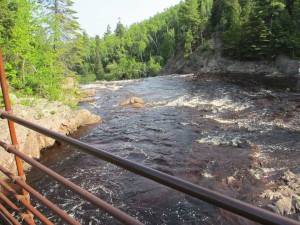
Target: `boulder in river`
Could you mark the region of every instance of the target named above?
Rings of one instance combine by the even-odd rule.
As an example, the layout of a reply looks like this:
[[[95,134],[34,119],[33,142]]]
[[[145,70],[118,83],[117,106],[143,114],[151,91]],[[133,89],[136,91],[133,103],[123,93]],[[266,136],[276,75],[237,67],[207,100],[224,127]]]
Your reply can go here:
[[[136,108],[144,108],[144,104],[139,103],[135,103],[131,105],[133,106],[131,107]]]
[[[132,97],[130,100],[131,105],[132,104],[137,103],[141,104],[145,104],[144,100],[140,98],[136,97]]]
[[[138,97],[134,97],[130,98],[120,103],[121,106],[130,105],[132,105],[133,108],[143,108],[145,103],[146,102],[142,99]]]
[[[121,106],[123,106],[131,104],[130,99],[128,99],[120,103]]]

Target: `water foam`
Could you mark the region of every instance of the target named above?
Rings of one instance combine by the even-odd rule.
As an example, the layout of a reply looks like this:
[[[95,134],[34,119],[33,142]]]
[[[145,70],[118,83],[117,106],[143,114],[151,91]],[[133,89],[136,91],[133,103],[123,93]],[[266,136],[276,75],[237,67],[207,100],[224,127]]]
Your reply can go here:
[[[206,178],[214,178],[215,176],[210,173],[206,171],[202,173],[202,176]]]
[[[80,89],[90,89],[105,90],[116,91],[122,88],[126,85],[135,82],[137,82],[137,80],[127,80],[123,81],[103,81],[92,83],[93,84],[80,85]]]
[[[220,146],[218,145],[231,146],[238,147],[242,142],[241,138],[237,137],[232,138],[224,136],[210,136],[209,134],[209,136],[196,140],[197,143],[204,143],[214,145]]]
[[[153,103],[149,104],[155,107],[163,107],[161,106],[170,107],[188,107],[193,108],[197,107],[202,108],[206,107],[205,108],[209,107],[212,111],[214,113],[216,113],[230,110],[235,112],[239,112],[244,110],[250,107],[248,104],[233,102],[232,100],[224,98],[218,99],[210,100],[203,98],[200,96],[195,97],[191,97],[187,95],[178,98],[174,100],[166,100],[155,102],[151,102]]]

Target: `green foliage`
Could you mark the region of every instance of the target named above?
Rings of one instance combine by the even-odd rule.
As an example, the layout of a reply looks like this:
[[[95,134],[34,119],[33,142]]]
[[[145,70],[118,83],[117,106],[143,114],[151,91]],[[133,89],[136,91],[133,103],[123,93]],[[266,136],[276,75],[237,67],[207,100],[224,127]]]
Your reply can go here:
[[[85,76],[81,76],[80,81],[81,84],[87,84],[92,82],[96,80],[96,75],[94,74],[86,74]]]
[[[108,80],[114,80],[133,79],[143,77],[145,72],[145,66],[142,62],[138,62],[133,58],[121,58],[119,62],[117,64],[115,61],[109,64],[108,64],[107,68],[108,72],[104,77]]]
[[[107,31],[102,39],[98,37],[90,38],[89,55],[88,59],[84,57],[83,61],[87,66],[86,71],[95,74],[97,79],[113,80],[124,79],[130,79],[157,75],[169,59],[176,54],[177,49],[185,49],[185,56],[189,57],[192,52],[200,45],[208,44],[205,41],[206,35],[205,30],[209,23],[209,18],[213,0],[207,0],[199,1],[197,0],[188,0],[161,13],[157,14],[151,18],[138,24],[134,24],[128,28],[123,25],[120,18],[113,33],[108,25]],[[80,75],[84,76],[84,73],[77,70]]]
[[[125,26],[121,23],[121,19],[119,17],[119,21],[116,27],[115,31],[115,35],[120,38],[124,37],[126,31]]]
[[[300,9],[299,0],[295,1],[279,0],[268,0],[264,1],[256,0],[215,0],[213,4],[211,22],[214,29],[222,34],[223,46],[223,53],[228,56],[241,60],[246,59],[271,59],[281,53],[285,53],[289,55],[293,58],[299,58],[299,44],[300,40],[299,33]]]
[[[201,46],[201,50],[205,52],[206,51],[212,51],[213,49],[211,45],[208,41],[209,40],[205,40],[204,38],[203,43]]]
[[[98,36],[89,37],[86,32],[82,32],[76,19],[76,12],[72,10],[73,0],[0,0],[0,44],[2,45],[5,62],[5,70],[11,87],[20,95],[36,95],[54,100],[65,99],[65,94],[61,87],[62,80],[68,77],[79,77],[80,83],[88,83],[97,80],[116,80],[142,78],[157,75],[171,57],[178,52],[184,52],[184,57],[189,58],[196,49],[211,51],[210,39],[214,36],[221,37],[223,54],[229,57],[241,60],[264,59],[270,59],[281,53],[289,54],[293,59],[300,58],[300,0],[184,0],[177,5],[155,15],[151,18],[140,23],[132,25],[128,28],[123,25],[120,18],[113,32],[110,25],[102,38]]]
[[[300,0],[291,1],[283,0],[268,0],[264,1],[256,0],[186,0],[175,6],[139,24],[135,24],[128,28],[124,27],[119,19],[114,34],[112,34],[109,26],[107,32],[101,40],[99,45],[100,53],[97,58],[101,58],[100,71],[101,76],[97,76],[97,79],[130,79],[135,77],[152,76],[155,71],[159,72],[157,68],[162,68],[168,60],[180,50],[184,51],[184,57],[189,58],[194,51],[199,48],[204,51],[208,51],[212,50],[208,41],[217,32],[222,40],[222,46],[223,54],[232,58],[243,60],[271,59],[280,53],[284,53],[288,54],[294,58],[299,57],[299,51],[300,40],[299,36],[300,24]],[[143,69],[134,69],[134,65]]]
[[[75,31],[70,32],[70,28],[76,27],[76,23],[70,21],[70,17],[68,17],[68,21],[73,24],[67,27],[60,14],[56,21],[58,23],[53,23],[53,14],[46,11],[36,1],[28,0],[11,0],[8,5],[7,1],[0,1],[0,6],[2,3],[8,7],[0,7],[0,43],[2,43],[6,74],[12,88],[20,95],[35,95],[53,100],[59,100],[62,92],[61,85],[61,81],[66,76],[70,76],[73,72],[69,68],[73,66],[70,62],[75,62],[79,60],[71,50],[75,48],[73,35]],[[62,13],[70,15],[74,12],[68,8],[72,5],[72,1],[64,1],[60,0],[58,6],[64,6]],[[69,41],[60,39],[59,32],[54,32],[57,25],[57,31],[61,31],[60,27],[64,27],[68,32]],[[44,1],[43,4],[47,4],[47,10],[54,10],[49,6],[54,2],[50,1]],[[66,36],[66,31],[62,31],[61,36]],[[5,32],[1,32],[1,28],[5,28]]]
[[[148,70],[147,75],[150,76],[156,76],[161,69],[161,66],[159,61],[163,58],[157,57],[156,59],[153,57],[152,56],[148,62],[147,68]]]
[[[160,48],[160,56],[164,59],[163,63],[165,64],[169,58],[173,56],[175,52],[176,43],[175,34],[175,29],[173,28],[169,30],[162,35],[162,42]],[[152,59],[151,57],[150,60]]]
[[[45,17],[46,26],[49,34],[51,34],[50,39],[52,39],[53,48],[57,50],[63,47],[64,44],[68,42],[72,39],[77,35],[78,30],[80,30],[80,26],[76,19],[78,18],[75,16],[76,12],[72,8],[74,2],[71,0],[41,0],[38,2],[43,6]]]
[[[182,5],[179,10],[179,23],[181,27],[181,32],[183,33],[181,36],[182,41],[184,44],[184,57],[189,57],[192,52],[197,46],[199,43],[199,37],[198,32],[199,34],[200,20],[200,16],[198,12],[198,6],[199,8],[198,0],[186,0]]]
[[[0,41],[4,41],[8,38],[11,38],[12,27],[14,26],[13,15],[13,14],[15,11],[14,5],[13,2],[9,2],[8,0],[1,0],[0,3]],[[1,45],[1,42],[0,43]]]
[[[190,56],[192,52],[192,47],[194,39],[193,40],[193,35],[191,29],[190,29],[186,32],[185,37],[184,52],[185,53],[184,56],[186,58],[190,57]]]
[[[24,105],[25,106],[33,107],[35,104],[34,99],[24,98],[20,100],[20,104]]]
[[[158,14],[153,17],[138,24],[133,24],[131,27],[127,28],[122,24],[120,18],[113,35],[109,26],[103,38],[97,36],[84,42],[86,43],[90,42],[89,46],[85,47],[89,53],[85,54],[89,57],[83,57],[83,64],[87,66],[86,71],[95,74],[97,79],[113,80],[126,79],[131,79],[157,75],[169,58],[175,54],[177,44],[176,29],[178,29],[178,6],[175,6],[164,12]],[[79,75],[84,76],[84,73],[79,70],[76,70]]]

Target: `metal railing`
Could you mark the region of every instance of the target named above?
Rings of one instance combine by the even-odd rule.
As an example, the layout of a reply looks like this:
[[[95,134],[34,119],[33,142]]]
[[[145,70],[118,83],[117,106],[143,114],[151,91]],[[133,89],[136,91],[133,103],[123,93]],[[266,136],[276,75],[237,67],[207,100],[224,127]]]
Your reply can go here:
[[[6,111],[0,112],[0,118],[7,119],[11,127],[15,123],[57,140],[68,144],[82,151],[127,170],[140,175],[178,191],[209,203],[233,213],[263,224],[285,225],[300,225],[300,223],[296,221],[271,212],[210,190],[153,169],[114,155],[77,140],[47,129],[33,123],[12,115],[10,107],[6,107]],[[34,223],[32,214],[41,221],[46,224],[54,224],[44,216],[31,205],[28,197],[28,193],[47,206],[69,224],[80,224],[75,220],[25,183],[24,174],[20,173],[17,177],[0,164],[0,171],[16,183],[22,187],[23,195],[20,196],[3,181],[0,181],[0,185],[23,204],[28,211],[24,215],[12,202],[0,194],[0,197],[8,206],[21,215],[21,219],[30,224]],[[29,164],[37,168],[80,196],[122,222],[126,224],[142,224],[141,222],[117,209],[90,193],[71,182],[18,150],[17,142],[12,141],[11,145],[0,141],[0,146],[10,153],[14,154],[19,161],[23,160]],[[8,94],[6,84],[5,75],[2,61],[1,50],[0,52],[0,71],[2,91],[7,92],[3,94],[5,104],[9,104]],[[1,203],[0,205],[0,218],[3,216],[9,220],[12,224],[20,224],[11,215]]]

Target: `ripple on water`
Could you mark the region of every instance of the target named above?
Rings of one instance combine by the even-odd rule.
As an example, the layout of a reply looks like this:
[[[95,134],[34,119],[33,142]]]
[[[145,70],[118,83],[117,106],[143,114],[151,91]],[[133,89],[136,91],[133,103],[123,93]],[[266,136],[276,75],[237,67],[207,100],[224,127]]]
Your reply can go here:
[[[192,75],[178,76],[157,77],[125,82],[100,82],[86,87],[95,89],[99,91],[90,109],[101,116],[105,122],[96,127],[89,135],[85,135],[82,140],[108,152],[173,175],[222,193],[255,203],[255,197],[261,188],[262,179],[275,174],[287,167],[292,170],[299,170],[299,153],[300,139],[299,132],[300,122],[297,96],[291,93],[279,92],[264,89],[260,87],[252,87],[234,85],[213,77],[201,77],[196,81]],[[147,224],[248,224],[243,221],[233,217],[208,204],[177,192],[105,162],[82,153],[77,153],[58,160],[52,168],[79,185]],[[34,185],[48,198],[52,199],[83,224],[118,224],[115,221],[111,222],[111,218],[79,198],[73,198],[58,185],[47,178],[43,177]],[[132,96],[142,97],[147,103],[146,108],[140,110],[120,106],[119,103]],[[258,152],[255,157],[267,163],[255,168],[248,156],[253,152]],[[234,185],[225,182],[229,176],[234,177]],[[89,107],[89,103],[84,103],[84,107]],[[45,209],[46,214],[53,216]],[[59,220],[54,219],[56,225]]]

